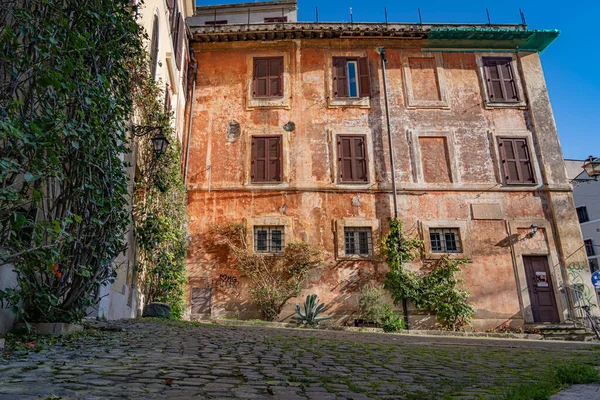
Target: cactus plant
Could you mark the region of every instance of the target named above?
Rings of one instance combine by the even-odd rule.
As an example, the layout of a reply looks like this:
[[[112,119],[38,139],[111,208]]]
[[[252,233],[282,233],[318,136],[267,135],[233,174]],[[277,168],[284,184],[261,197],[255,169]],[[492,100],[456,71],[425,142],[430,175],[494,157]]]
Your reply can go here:
[[[319,316],[325,309],[326,307],[324,303],[319,304],[316,293],[306,297],[306,300],[304,306],[304,310],[301,309],[300,305],[296,305],[296,312],[297,316],[292,317],[291,320],[299,324],[314,326],[318,325],[322,321],[330,320],[330,317],[323,317]]]

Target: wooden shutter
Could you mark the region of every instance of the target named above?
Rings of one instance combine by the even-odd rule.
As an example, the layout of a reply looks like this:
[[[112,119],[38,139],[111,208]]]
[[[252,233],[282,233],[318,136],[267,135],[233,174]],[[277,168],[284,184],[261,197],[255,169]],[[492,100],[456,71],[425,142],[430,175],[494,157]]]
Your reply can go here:
[[[186,28],[185,21],[180,12],[177,30],[177,44],[175,48],[175,56],[176,66],[178,70],[181,70],[182,56],[183,48],[183,44],[186,32]]]
[[[344,136],[340,135],[338,138],[338,154],[339,176],[341,182],[368,182],[368,170],[366,148],[365,135],[352,135]]]
[[[359,97],[369,97],[371,91],[370,84],[370,80],[369,65],[367,57],[358,59],[359,88]]]
[[[505,182],[507,184],[531,183],[535,183],[535,179],[531,160],[526,138],[499,138],[499,147]]]
[[[281,182],[283,174],[282,167],[282,136],[254,136],[252,139],[252,170],[251,174],[252,182]]]
[[[171,98],[170,93],[170,85],[168,84],[166,84],[165,89],[165,102],[164,106],[165,108],[165,112],[168,114],[170,114],[172,110]]]
[[[172,10],[174,8],[175,4],[175,0],[167,0],[167,6],[169,10]]]
[[[283,92],[282,87],[283,63],[283,57],[268,59],[268,96],[274,97],[281,96]]]
[[[175,2],[174,8],[171,17],[171,32],[173,44],[173,48],[177,47],[176,46],[176,42],[177,36],[176,34],[177,30],[177,26],[179,19],[179,12],[177,3]]]
[[[489,95],[490,102],[519,102],[518,93],[514,77],[514,73],[512,69],[512,58],[483,58],[485,77]]]
[[[259,97],[263,97],[267,96],[268,76],[268,61],[264,59],[254,59],[254,96]]]
[[[151,55],[150,59],[151,65],[151,77],[154,79],[156,75],[156,72],[158,60],[158,52],[159,38],[158,36],[159,32],[159,28],[158,24],[159,24],[158,16],[156,14],[153,20],[153,24],[151,42]]]
[[[346,66],[347,60],[344,58],[333,57],[333,83],[334,97],[348,97],[348,92],[347,71]]]

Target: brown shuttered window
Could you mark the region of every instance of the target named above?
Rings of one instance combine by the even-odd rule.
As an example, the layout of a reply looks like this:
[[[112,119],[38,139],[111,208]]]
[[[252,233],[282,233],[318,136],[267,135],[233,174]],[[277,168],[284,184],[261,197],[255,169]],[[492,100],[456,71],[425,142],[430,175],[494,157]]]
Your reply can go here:
[[[368,58],[353,58],[333,57],[333,87],[334,97],[341,98],[347,98],[370,97],[370,79]]]
[[[337,140],[338,152],[339,174],[340,182],[368,182],[367,165],[367,153],[366,148],[365,135],[338,135]]]
[[[177,40],[175,48],[175,56],[176,66],[178,70],[181,70],[182,57],[183,53],[183,44],[186,31],[186,27],[185,22],[183,16],[179,12],[179,17],[177,25]]]
[[[167,0],[167,6],[169,10],[172,10],[174,8],[175,4],[175,0]]]
[[[151,77],[154,79],[156,75],[157,66],[158,62],[159,38],[158,36],[159,32],[159,22],[158,15],[154,16],[153,24],[151,40],[150,65],[150,69]]]
[[[253,183],[275,182],[282,182],[283,171],[282,164],[282,136],[279,135],[275,136],[252,136],[252,164],[251,179]]]
[[[514,76],[514,72],[512,66],[512,58],[484,57],[483,60],[485,74],[485,78],[488,90],[489,98],[489,102],[519,102],[518,93]]]
[[[253,84],[253,97],[279,97],[283,96],[283,57],[273,57],[269,58],[255,58],[254,61]]]
[[[535,179],[533,171],[533,167],[526,138],[498,138],[500,155],[502,164],[502,171],[504,175],[504,180],[506,184],[530,184],[535,183]]]

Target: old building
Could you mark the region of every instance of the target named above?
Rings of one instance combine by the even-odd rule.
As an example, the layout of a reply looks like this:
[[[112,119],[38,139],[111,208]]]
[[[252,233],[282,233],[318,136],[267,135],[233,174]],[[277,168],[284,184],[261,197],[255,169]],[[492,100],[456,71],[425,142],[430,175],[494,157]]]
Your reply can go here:
[[[399,215],[410,233],[426,241],[422,261],[433,260],[445,253],[471,259],[463,275],[476,309],[474,327],[481,330],[510,320],[515,324],[565,321],[572,315],[572,298],[567,294],[573,266],[587,261],[538,53],[557,37],[557,31],[533,31],[522,25],[466,25],[280,22],[233,23],[219,11],[216,17],[222,24],[191,18],[192,46],[199,64],[187,176],[191,241],[188,257],[190,310],[194,316],[253,318],[259,314],[249,298],[246,281],[231,267],[221,248],[211,247],[210,225],[225,222],[244,222],[252,251],[278,253],[287,242],[304,241],[324,248],[325,262],[310,274],[303,295],[314,293],[331,306],[330,312],[339,323],[351,323],[356,316],[359,287],[370,282],[382,282],[388,266],[377,256],[378,241],[394,213],[393,176]],[[432,321],[410,310],[413,328]],[[288,319],[299,299],[292,299],[279,318]]]

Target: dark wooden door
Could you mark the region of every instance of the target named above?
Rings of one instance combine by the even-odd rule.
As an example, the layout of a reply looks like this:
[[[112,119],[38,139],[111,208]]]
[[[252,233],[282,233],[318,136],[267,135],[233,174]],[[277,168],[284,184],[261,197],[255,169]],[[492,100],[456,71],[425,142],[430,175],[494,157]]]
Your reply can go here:
[[[534,322],[545,322],[558,323],[559,321],[556,299],[554,294],[553,283],[547,259],[545,256],[524,256],[524,262]]]
[[[211,312],[211,288],[200,288],[194,287],[192,289],[191,314],[206,314]]]

